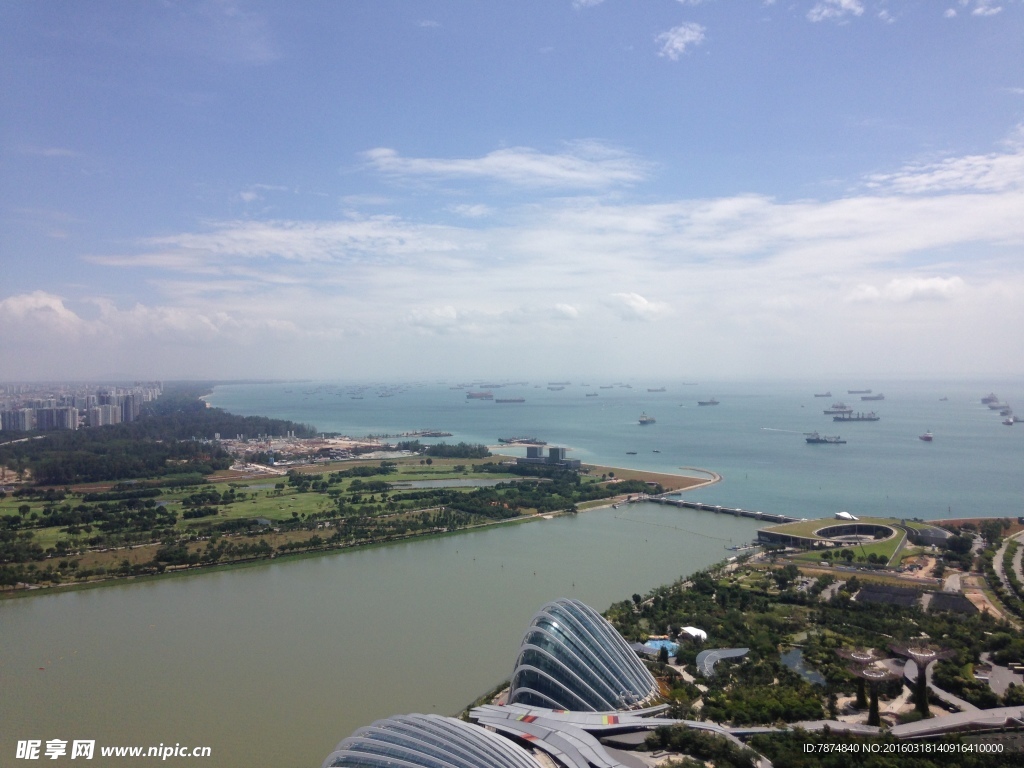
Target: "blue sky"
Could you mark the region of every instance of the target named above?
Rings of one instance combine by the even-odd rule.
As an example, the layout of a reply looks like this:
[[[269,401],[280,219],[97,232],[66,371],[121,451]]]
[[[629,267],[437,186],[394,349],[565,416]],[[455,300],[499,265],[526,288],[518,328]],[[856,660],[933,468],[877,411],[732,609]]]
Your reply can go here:
[[[1024,372],[1024,7],[1022,0],[518,0],[514,2],[93,2],[8,0],[0,15],[0,379],[130,376],[417,378],[619,374],[638,369],[653,377],[1018,376]]]

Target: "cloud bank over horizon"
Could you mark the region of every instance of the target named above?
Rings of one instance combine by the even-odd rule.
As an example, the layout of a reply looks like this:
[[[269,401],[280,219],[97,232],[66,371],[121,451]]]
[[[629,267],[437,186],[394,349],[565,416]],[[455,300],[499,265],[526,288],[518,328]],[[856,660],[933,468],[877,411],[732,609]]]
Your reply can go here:
[[[453,102],[445,119],[416,91],[367,96],[364,80],[327,81],[347,106],[326,124],[352,133],[342,143],[314,137],[264,154],[238,154],[239,168],[189,157],[204,150],[182,145],[181,163],[117,164],[115,150],[83,135],[50,135],[38,124],[10,130],[4,157],[35,182],[0,197],[4,221],[15,223],[0,245],[14,269],[0,293],[0,350],[9,379],[99,377],[114,371],[149,377],[463,377],[477,375],[611,374],[639,361],[652,376],[791,377],[843,374],[952,377],[1021,375],[1024,349],[1024,126],[1008,121],[987,141],[908,141],[910,121],[923,137],[928,116],[836,116],[864,136],[896,136],[883,153],[856,135],[818,145],[809,132],[789,149],[754,123],[734,134],[717,98],[751,84],[718,58],[742,41],[725,28],[719,3],[676,3],[693,21],[653,19],[611,49],[578,48],[568,78],[546,62],[564,55],[555,45],[515,53],[526,73],[510,77],[540,99],[569,99],[573,89],[608,97],[607,89],[636,110],[597,116],[593,98],[577,100],[546,129],[540,113],[529,124],[499,119],[462,126]],[[302,63],[275,16],[248,4],[236,31],[219,15],[216,34],[236,45],[229,85],[195,74],[189,87],[167,81],[154,105],[186,99],[210,122],[225,94],[255,87],[269,72]],[[825,0],[786,10],[766,2],[748,32],[758,40],[785,23],[793,35],[878,35],[884,27],[866,25],[886,9],[866,0]],[[506,74],[480,49],[481,78],[451,91],[438,78],[419,82],[436,99],[458,99],[464,111],[504,110],[515,91],[485,92]],[[403,26],[403,45],[451,66],[430,36],[456,35],[459,21],[431,5]],[[558,22],[615,40],[617,3],[566,2]],[[151,132],[135,140],[138,157],[153,158],[179,141],[127,107],[122,117]],[[628,73],[598,68],[595,57],[640,58],[653,80],[647,95]],[[999,8],[1020,27],[1021,4],[978,3],[953,8],[980,25]],[[987,90],[988,101],[1020,105],[1021,68]],[[383,116],[402,103],[415,104],[420,125],[390,130]],[[817,106],[771,81],[792,114],[814,115]],[[256,139],[233,138],[249,147],[292,127],[254,125]],[[209,50],[180,43],[186,56],[208,63]],[[383,111],[362,124],[352,105]],[[229,131],[210,148],[231,157]],[[804,88],[854,88],[852,81],[826,85],[807,80]],[[147,175],[166,179],[165,189],[145,187]],[[499,36],[507,45],[526,39],[512,30]],[[195,131],[221,130],[174,116]],[[671,113],[690,142],[679,139],[666,115]],[[940,10],[927,24],[951,23]],[[660,103],[639,107],[658,88]],[[109,202],[89,191],[110,188]],[[503,126],[491,139],[483,125]]]

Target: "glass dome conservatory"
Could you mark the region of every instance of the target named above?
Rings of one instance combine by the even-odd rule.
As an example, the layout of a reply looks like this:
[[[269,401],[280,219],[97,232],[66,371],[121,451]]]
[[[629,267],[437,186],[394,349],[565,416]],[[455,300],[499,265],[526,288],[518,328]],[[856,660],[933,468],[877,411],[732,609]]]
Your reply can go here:
[[[521,644],[514,671],[508,701],[513,703],[574,711],[605,711],[631,709],[645,705],[658,695],[659,689],[654,678],[630,647],[609,622],[587,605],[575,600],[562,598],[547,604],[534,616]]]
[[[524,749],[490,731],[453,718],[429,714],[411,714],[379,720],[358,730],[339,744],[323,763],[324,768],[537,768],[537,764]]]

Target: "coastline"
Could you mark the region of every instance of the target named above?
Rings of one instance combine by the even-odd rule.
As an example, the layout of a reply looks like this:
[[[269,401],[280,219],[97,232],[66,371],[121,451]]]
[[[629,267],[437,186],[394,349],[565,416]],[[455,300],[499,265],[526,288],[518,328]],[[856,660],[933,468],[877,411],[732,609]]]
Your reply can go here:
[[[267,556],[244,558],[230,562],[199,563],[182,566],[168,566],[164,572],[122,576],[117,575],[99,579],[61,584],[35,585],[30,587],[0,590],[0,600],[25,598],[37,595],[55,594],[125,584],[271,564],[278,559],[294,560],[386,546],[396,544],[444,537],[503,525],[522,524],[572,514],[572,510],[559,510],[554,512],[537,512],[512,518],[486,521],[445,532],[429,531],[351,545],[329,546],[282,552],[276,550]],[[615,473],[615,482],[634,479],[661,484],[666,493],[695,489],[722,481],[721,475],[711,470],[688,468],[711,476],[704,478],[627,468],[585,464],[590,473]],[[612,497],[578,505],[577,513],[607,508],[620,503],[633,494],[621,494]],[[295,468],[304,473],[326,472],[364,462],[338,462],[330,464],[310,465]],[[226,469],[217,480],[227,482],[239,479],[236,473]],[[274,478],[280,475],[267,473],[263,475],[247,475],[247,479]],[[515,457],[494,454],[490,459],[509,460]]]

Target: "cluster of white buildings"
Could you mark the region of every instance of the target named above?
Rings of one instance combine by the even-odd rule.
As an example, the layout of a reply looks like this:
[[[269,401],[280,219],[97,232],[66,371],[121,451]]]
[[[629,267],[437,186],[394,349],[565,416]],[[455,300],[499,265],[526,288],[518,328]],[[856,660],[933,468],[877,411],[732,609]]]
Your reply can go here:
[[[158,382],[136,382],[130,386],[105,386],[61,384],[57,385],[0,384],[0,429],[7,431],[31,431],[36,430],[77,429],[81,426],[101,426],[133,421],[138,418],[144,403],[157,399],[162,392],[162,384]]]

